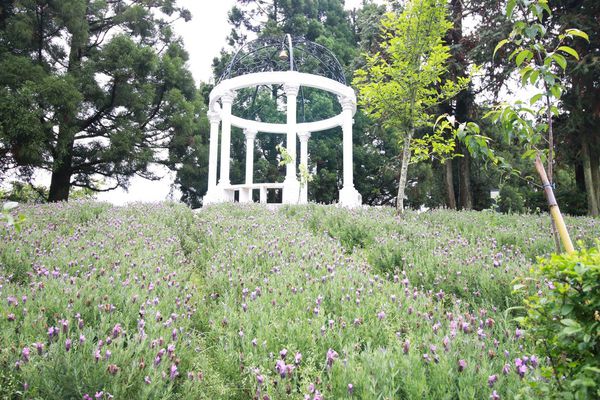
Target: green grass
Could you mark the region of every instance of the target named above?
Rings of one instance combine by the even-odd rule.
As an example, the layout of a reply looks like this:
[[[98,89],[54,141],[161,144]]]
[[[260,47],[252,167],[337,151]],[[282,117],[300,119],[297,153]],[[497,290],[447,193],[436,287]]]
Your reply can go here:
[[[439,211],[397,217],[390,209],[345,210],[326,206],[286,207],[274,212],[259,206],[223,205],[195,213],[178,204],[142,205],[118,208],[99,203],[71,203],[21,208],[27,219],[22,233],[0,227],[0,398],[79,399],[101,393],[106,398],[241,399],[267,395],[272,399],[287,398],[382,398],[406,399],[439,398],[459,399],[488,398],[494,389],[504,399],[516,394],[524,383],[514,371],[514,358],[531,355],[528,337],[516,338],[512,308],[522,300],[511,292],[513,278],[527,274],[536,257],[553,251],[548,216]],[[600,223],[589,218],[567,218],[573,237],[588,242],[600,236]],[[282,349],[287,349],[285,378],[276,368]],[[538,371],[532,367],[525,379],[536,379]],[[48,337],[50,327],[59,327],[60,334]],[[496,374],[499,380],[489,388],[488,377]],[[36,342],[44,345],[40,356],[33,347]],[[506,363],[513,367],[506,376],[501,373]],[[328,362],[327,353],[335,350],[338,356]],[[465,360],[467,367],[459,372],[458,360]],[[28,358],[22,354],[26,346],[32,352]],[[102,352],[99,361],[93,356],[97,349]],[[170,377],[174,365],[178,375]],[[64,319],[70,321],[63,332]],[[113,335],[118,323],[121,331]]]

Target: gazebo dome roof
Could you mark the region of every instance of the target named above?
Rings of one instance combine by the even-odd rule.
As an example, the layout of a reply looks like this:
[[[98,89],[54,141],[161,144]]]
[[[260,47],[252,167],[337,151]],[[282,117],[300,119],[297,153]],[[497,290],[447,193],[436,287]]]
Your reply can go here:
[[[300,37],[291,37],[287,36],[277,37],[265,37],[250,41],[244,45],[235,53],[224,72],[219,79],[219,82],[239,76],[253,73],[279,71],[297,71],[325,77],[346,85],[346,81],[344,71],[340,63],[333,53],[323,46]]]

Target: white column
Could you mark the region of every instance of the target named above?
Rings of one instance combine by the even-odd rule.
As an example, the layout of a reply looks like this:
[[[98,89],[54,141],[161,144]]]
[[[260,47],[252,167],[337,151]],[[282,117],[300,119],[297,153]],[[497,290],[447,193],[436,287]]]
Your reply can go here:
[[[253,178],[254,148],[254,144],[257,132],[249,129],[244,129],[244,133],[246,141],[246,146],[245,185],[253,185]],[[240,191],[240,202],[252,202],[252,188],[247,188]]]
[[[343,147],[343,187],[339,194],[340,197],[339,204],[346,207],[354,207],[359,206],[362,202],[361,196],[355,188],[353,182],[353,144],[352,140],[353,112],[355,104],[352,98],[346,97],[342,97],[340,101],[343,109],[342,113]]]
[[[218,196],[216,187],[217,183],[217,165],[218,151],[219,129],[220,117],[218,112],[214,111],[209,111],[208,116],[210,124],[209,151],[209,160],[208,183],[207,192],[203,199],[203,204],[207,205],[218,201]]]
[[[299,132],[298,136],[300,140],[300,165],[303,165],[308,172],[308,148],[307,144],[311,134],[310,132]],[[300,182],[301,186],[300,191],[300,203],[305,205],[308,201],[308,182],[303,182],[305,183]]]
[[[298,202],[299,198],[299,183],[296,176],[296,131],[297,127],[296,114],[296,107],[297,95],[299,91],[299,85],[285,84],[284,88],[287,98],[286,106],[287,108],[287,126],[286,149],[288,153],[291,157],[293,161],[286,165],[286,177],[284,181],[283,198],[283,204],[294,204]]]
[[[231,140],[231,114],[232,104],[235,97],[235,92],[231,91],[227,91],[221,98],[222,108],[221,116],[222,124],[221,153],[221,163],[219,185],[223,187],[230,185],[230,162]],[[224,201],[233,201],[233,192],[224,192]]]

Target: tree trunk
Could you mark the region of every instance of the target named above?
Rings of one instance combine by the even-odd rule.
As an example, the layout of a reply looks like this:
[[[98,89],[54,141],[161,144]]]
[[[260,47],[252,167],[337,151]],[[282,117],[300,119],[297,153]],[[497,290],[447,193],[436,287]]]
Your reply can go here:
[[[414,127],[410,131],[404,140],[403,152],[402,157],[401,170],[398,188],[398,193],[396,205],[397,211],[400,214],[404,212],[404,206],[405,190],[407,179],[407,172],[410,161],[411,152],[410,149],[411,142],[414,132]]]
[[[56,146],[53,150],[53,170],[49,192],[48,201],[52,202],[63,201],[68,201],[71,184],[71,177],[73,173],[73,160],[75,139],[75,135],[78,131],[76,113],[66,110],[61,113],[60,124],[57,135]],[[67,70],[68,75],[75,77],[79,76],[81,72],[81,62],[83,55],[83,47],[87,41],[87,34],[81,30],[76,29],[71,32],[69,59]]]
[[[582,149],[581,147],[585,182],[586,188],[587,199],[588,209],[588,214],[592,216],[598,216],[598,204],[597,202],[596,193],[593,182],[593,176],[590,157],[589,146],[586,140],[584,138],[582,141]]]
[[[74,140],[74,134],[71,129],[65,128],[68,119],[64,116],[64,125],[59,130],[56,147],[54,151],[53,169],[48,199],[49,202],[68,201],[71,184],[73,154]]]
[[[51,202],[64,201],[68,201],[69,194],[71,185],[71,172],[70,163],[63,167],[62,165],[55,169],[52,174],[50,187],[49,192],[48,201]]]
[[[597,207],[595,215],[600,215],[600,168],[598,156],[595,154],[590,156],[590,162],[592,177],[592,185],[594,189],[594,193],[596,201],[596,207]]]
[[[465,210],[471,210],[473,207],[473,201],[471,185],[470,157],[468,151],[461,145],[462,152],[464,156],[460,161],[460,174],[461,172],[460,186],[461,208]]]
[[[444,164],[446,193],[447,195],[447,204],[448,208],[455,210],[457,209],[456,198],[454,188],[453,168],[453,164],[452,159],[447,159]]]
[[[577,190],[581,192],[585,192],[585,183],[584,172],[582,164],[580,160],[575,164],[575,176],[576,186]]]

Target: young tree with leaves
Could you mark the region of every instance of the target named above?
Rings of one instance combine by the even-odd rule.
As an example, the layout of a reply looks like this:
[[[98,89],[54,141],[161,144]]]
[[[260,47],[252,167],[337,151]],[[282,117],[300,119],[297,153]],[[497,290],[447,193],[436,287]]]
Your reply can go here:
[[[0,10],[0,149],[3,157],[10,157],[15,165],[31,169],[40,168],[51,172],[49,201],[67,200],[72,185],[96,190],[108,190],[119,186],[125,187],[133,174],[154,178],[147,168],[150,162],[163,161],[157,149],[168,147],[174,132],[192,116],[186,103],[194,97],[195,87],[190,73],[185,66],[187,55],[172,29],[172,22],[179,18],[190,20],[189,12],[177,6],[175,0],[142,1],[138,0],[98,1],[80,0],[24,0]],[[109,188],[100,188],[95,180],[99,177],[106,178],[114,184]]]
[[[384,40],[381,44],[379,52],[367,56],[366,66],[356,72],[354,83],[360,92],[359,102],[373,117],[381,120],[386,127],[395,131],[398,139],[403,142],[402,161],[398,186],[397,207],[398,212],[403,212],[408,167],[411,157],[411,142],[417,129],[432,125],[434,108],[444,101],[454,96],[468,85],[469,79],[465,77],[458,77],[456,82],[443,78],[448,69],[447,62],[450,55],[449,46],[444,43],[444,37],[452,25],[448,19],[446,4],[440,0],[413,0],[407,3],[402,13],[387,13],[382,21],[382,33]]]
[[[560,114],[558,103],[564,90],[564,73],[567,67],[567,57],[579,58],[577,51],[568,45],[568,41],[578,37],[589,41],[588,35],[579,29],[566,29],[564,33],[556,35],[545,21],[552,13],[546,0],[509,0],[507,4],[507,18],[514,20],[513,30],[509,37],[500,41],[495,48],[494,54],[508,44],[513,47],[508,59],[514,60],[521,78],[521,86],[532,88],[537,92],[525,103],[519,100],[513,104],[505,104],[487,115],[503,126],[510,142],[516,137],[518,143],[524,146],[523,158],[534,160],[536,168],[541,178],[551,212],[555,237],[557,229],[567,252],[574,252],[573,247],[553,193],[553,173],[555,153],[554,120]],[[561,250],[557,238],[557,251]],[[545,170],[543,164],[544,158],[546,162]]]

